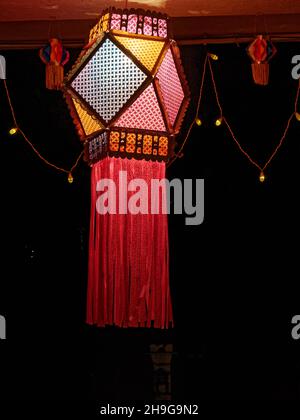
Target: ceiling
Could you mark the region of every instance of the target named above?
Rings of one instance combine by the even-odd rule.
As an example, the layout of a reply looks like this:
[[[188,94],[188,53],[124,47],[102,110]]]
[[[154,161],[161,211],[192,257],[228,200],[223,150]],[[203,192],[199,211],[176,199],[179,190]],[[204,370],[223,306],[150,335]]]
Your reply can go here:
[[[128,0],[128,7],[162,11],[173,17],[172,22],[173,36],[180,44],[193,43],[249,42],[257,33],[268,33],[275,41],[300,41],[300,0],[132,0]],[[40,48],[52,36],[60,36],[67,47],[81,47],[85,44],[89,31],[95,24],[102,10],[110,6],[121,8],[126,7],[126,0],[0,0],[0,49],[9,49]]]
[[[293,14],[300,13],[300,0],[134,0],[128,2],[128,7],[138,7],[162,11],[174,17],[201,16],[219,16],[248,15],[271,15]],[[95,19],[101,12],[105,8],[109,6],[126,7],[126,0],[0,0],[0,21],[4,22],[15,21],[39,21],[56,19],[61,20]]]

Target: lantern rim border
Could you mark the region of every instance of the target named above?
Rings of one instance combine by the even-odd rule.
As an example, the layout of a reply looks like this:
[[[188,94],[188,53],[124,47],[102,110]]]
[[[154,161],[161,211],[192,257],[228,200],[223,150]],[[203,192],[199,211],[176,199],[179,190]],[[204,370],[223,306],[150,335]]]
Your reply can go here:
[[[104,15],[109,14],[109,29],[107,30],[111,31],[112,29],[110,28],[111,24],[111,20],[113,13],[122,15],[126,12],[127,15],[133,14],[151,17],[152,18],[162,19],[166,20],[167,24],[167,36],[165,37],[161,37],[159,38],[166,39],[171,39],[173,38],[173,34],[170,22],[171,21],[169,15],[168,15],[164,13],[147,9],[139,8],[118,8],[114,6],[110,6],[102,11],[99,17],[99,21]],[[127,33],[127,30],[122,32]],[[136,33],[132,33],[133,35]]]
[[[174,153],[175,141],[175,135],[160,131],[141,129],[132,129],[124,127],[115,127],[112,129],[104,129],[86,139],[83,145],[84,149],[85,160],[88,164],[90,166],[94,164],[108,156],[110,157],[136,159],[141,160],[167,162],[171,158]],[[142,136],[147,135],[162,137],[166,137],[168,140],[168,152],[166,156],[147,154],[130,153],[126,151],[123,152],[110,150],[109,146],[110,136],[110,132],[115,131],[120,133],[125,132],[125,136],[126,135],[131,133],[136,135],[141,134]],[[101,134],[106,132],[108,136],[107,142],[108,141],[107,149],[103,155],[93,160],[89,159],[88,152],[87,148],[92,140]]]

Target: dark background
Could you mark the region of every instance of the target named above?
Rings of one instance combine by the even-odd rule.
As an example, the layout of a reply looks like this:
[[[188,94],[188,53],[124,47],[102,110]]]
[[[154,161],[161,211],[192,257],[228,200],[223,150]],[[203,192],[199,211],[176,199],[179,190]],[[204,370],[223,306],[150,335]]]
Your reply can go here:
[[[300,368],[299,343],[291,339],[291,318],[299,312],[299,168],[299,123],[294,120],[285,143],[266,173],[266,182],[262,184],[258,181],[259,173],[238,150],[224,127],[215,128],[214,121],[219,115],[208,74],[201,110],[202,127],[194,127],[182,158],[168,169],[169,178],[205,178],[205,222],[199,226],[185,226],[183,216],[170,216],[171,283],[176,325],[173,331],[101,329],[85,326],[85,310],[89,209],[89,168],[82,162],[74,175],[74,184],[68,184],[66,175],[55,172],[38,159],[19,135],[10,136],[6,133],[13,124],[2,83],[0,89],[1,225],[2,253],[0,292],[0,313],[7,318],[7,340],[1,343],[1,373],[2,397],[12,399],[92,399],[112,401],[152,399],[152,367],[149,352],[150,343],[171,343],[175,346],[172,367],[172,390],[174,399],[184,401],[214,399],[300,399]],[[299,44],[278,44],[278,53],[271,63],[271,79],[268,87],[255,86],[252,80],[250,62],[243,45],[210,46],[209,50],[219,55],[219,61],[213,63],[225,115],[231,123],[241,143],[256,161],[265,162],[281,137],[287,120],[293,109],[297,83],[291,76],[291,57],[300,53]],[[36,51],[6,51],[8,84],[20,126],[44,156],[63,167],[71,167],[82,149],[61,93],[45,90],[43,66]],[[194,114],[206,47],[181,47],[184,66],[192,94],[192,102],[182,130],[182,139]],[[70,66],[80,51],[72,50]]]

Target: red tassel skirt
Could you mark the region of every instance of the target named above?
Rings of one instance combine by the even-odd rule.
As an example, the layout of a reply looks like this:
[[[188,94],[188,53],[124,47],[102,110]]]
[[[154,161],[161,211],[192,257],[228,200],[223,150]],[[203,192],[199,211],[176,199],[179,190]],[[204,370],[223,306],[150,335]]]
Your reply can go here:
[[[173,325],[172,309],[169,286],[169,263],[168,222],[166,213],[160,210],[157,214],[151,214],[151,179],[161,180],[165,178],[165,163],[131,159],[106,158],[92,167],[91,180],[91,206],[87,306],[87,323],[101,327],[108,325],[113,325],[121,327],[144,327],[167,328]],[[127,210],[127,214],[120,214],[119,208],[120,200],[124,201],[125,193],[129,199],[135,192],[128,192],[127,187],[130,182],[137,179],[144,180],[148,187],[148,214],[133,214]],[[97,210],[97,201],[103,192],[97,191],[98,182],[104,179],[114,180],[116,194],[116,209],[115,214],[109,213],[103,214]],[[120,171],[126,174],[126,183],[124,177],[120,179]]]

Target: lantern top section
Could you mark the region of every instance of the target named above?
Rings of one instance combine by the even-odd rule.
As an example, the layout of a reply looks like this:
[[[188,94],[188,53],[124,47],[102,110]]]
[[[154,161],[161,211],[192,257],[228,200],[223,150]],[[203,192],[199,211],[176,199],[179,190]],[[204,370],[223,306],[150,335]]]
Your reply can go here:
[[[91,164],[108,155],[116,157],[166,161],[174,154],[175,138],[179,131],[190,100],[190,95],[180,57],[180,51],[170,33],[170,22],[167,15],[138,9],[120,9],[110,8],[103,12],[97,25],[91,30],[89,40],[65,80],[63,89],[75,124],[81,139],[84,143],[86,160]]]
[[[91,42],[98,38],[103,32],[120,31],[132,34],[144,35],[162,38],[172,38],[169,18],[166,14],[140,9],[118,9],[111,7],[105,10],[104,10],[97,24],[90,31],[89,41]]]

